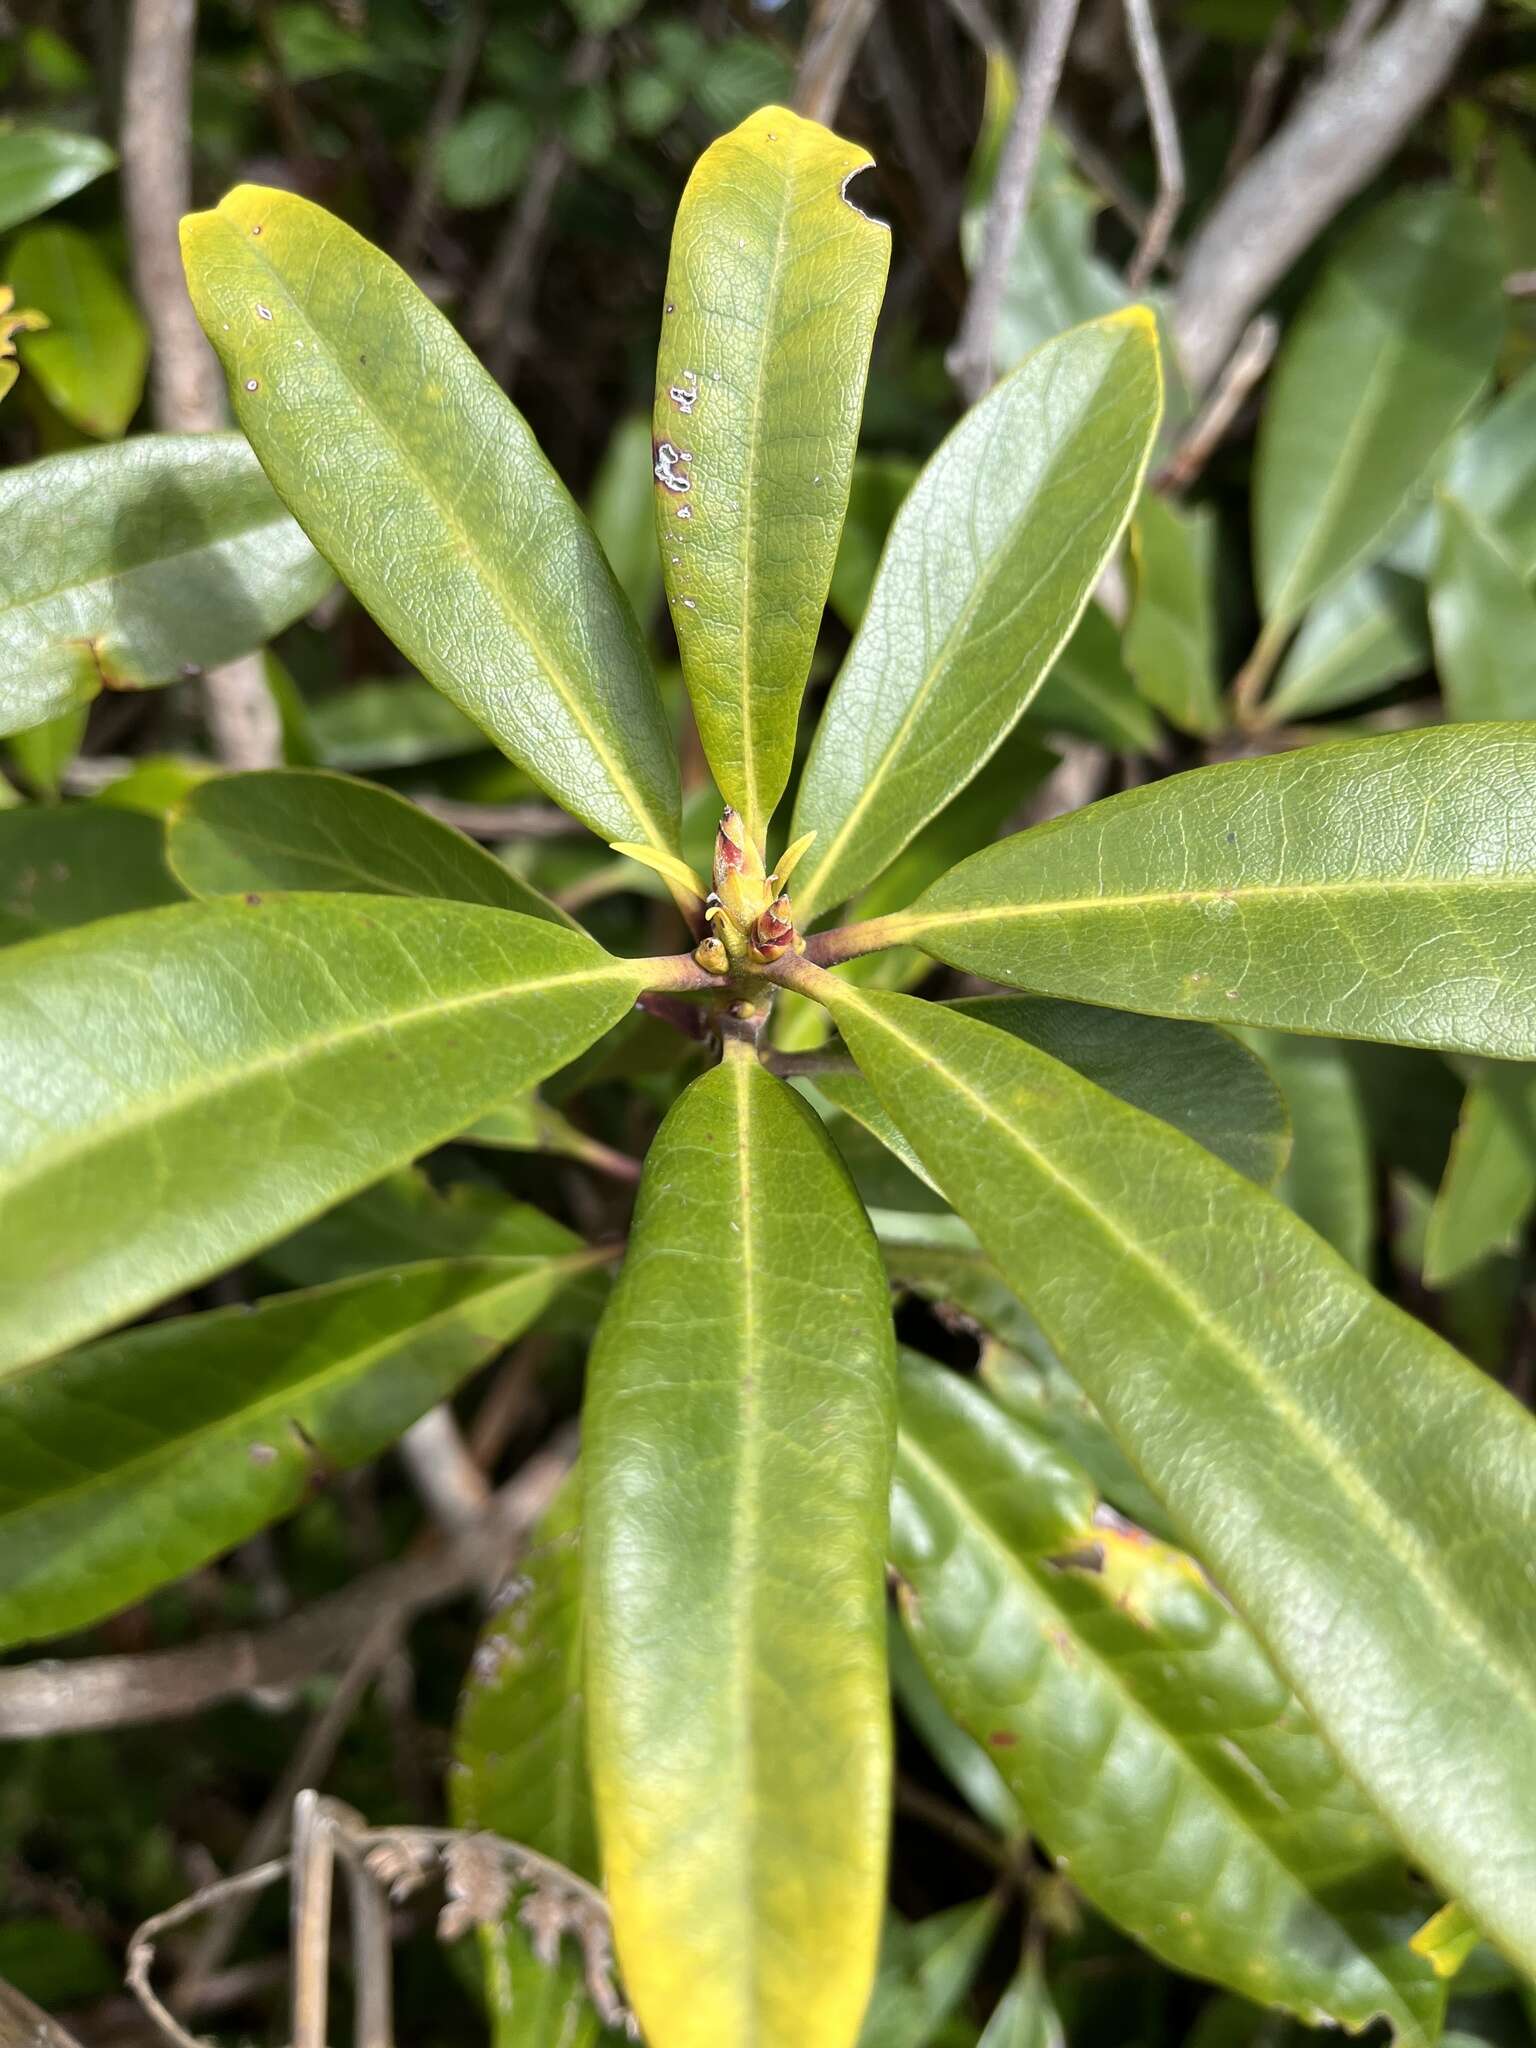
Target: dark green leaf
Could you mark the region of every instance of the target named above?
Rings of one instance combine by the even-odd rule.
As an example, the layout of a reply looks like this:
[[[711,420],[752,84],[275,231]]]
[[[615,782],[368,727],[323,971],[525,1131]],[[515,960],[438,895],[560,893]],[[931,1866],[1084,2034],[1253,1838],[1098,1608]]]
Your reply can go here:
[[[18,305],[46,314],[47,329],[21,338],[20,359],[57,411],[73,425],[101,440],[123,435],[141,400],[148,358],[148,334],[134,301],[93,240],[80,230],[62,225],[35,228],[20,238],[8,256],[5,279],[15,291]]]
[[[0,814],[0,945],[128,912],[177,902],[184,894],[167,868],[163,830],[157,821],[140,813],[88,805],[72,805],[62,808],[22,808]]]
[[[0,1305],[0,1367],[20,1366],[122,1320],[259,1249],[563,1066],[627,1011],[647,979],[645,966],[614,959],[582,935],[545,922],[464,904],[379,898],[301,896],[185,905],[119,918],[8,949],[0,957]]]
[[[575,921],[519,879],[484,849],[400,796],[378,786],[320,770],[282,769],[229,775],[205,781],[189,793],[170,820],[167,844],[171,869],[190,893],[203,897],[252,891],[330,891],[432,897],[489,905],[576,928]]]
[[[8,125],[0,130],[0,233],[52,207],[114,167],[117,157],[109,146],[95,137],[39,128],[16,128]]]
[[[1493,534],[1456,500],[1443,492],[1438,501],[1440,539],[1428,605],[1436,660],[1448,718],[1463,720],[1529,719],[1536,715],[1536,598],[1527,587],[1521,569]]]
[[[1354,1072],[1342,1047],[1326,1040],[1260,1032],[1249,1040],[1277,1081],[1289,1111],[1295,1141],[1276,1190],[1283,1201],[1355,1266],[1368,1272],[1375,1238],[1376,1195],[1369,1132]]]

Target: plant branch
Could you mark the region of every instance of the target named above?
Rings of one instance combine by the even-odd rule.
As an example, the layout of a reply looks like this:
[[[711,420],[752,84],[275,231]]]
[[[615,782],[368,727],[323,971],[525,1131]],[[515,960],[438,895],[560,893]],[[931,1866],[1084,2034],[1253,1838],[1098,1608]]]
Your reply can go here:
[[[222,374],[193,309],[183,274],[179,248],[179,219],[191,206],[191,86],[197,0],[134,0],[129,20],[120,136],[125,217],[137,296],[151,335],[153,400],[157,423],[165,431],[199,433],[218,430],[225,422]],[[274,766],[282,759],[280,723],[258,652],[205,672],[202,688],[215,752],[228,768],[253,769]]]
[[[1251,321],[1218,381],[1157,478],[1156,487],[1161,491],[1182,492],[1198,478],[1252,391],[1268,369],[1279,340],[1279,322],[1265,313]]]
[[[574,1440],[563,1434],[528,1462],[489,1502],[483,1514],[461,1537],[423,1556],[379,1566],[339,1592],[320,1599],[265,1630],[227,1633],[175,1650],[68,1660],[49,1659],[0,1671],[0,1741],[182,1718],[242,1695],[290,1685],[343,1663],[388,1611],[402,1629],[416,1613],[474,1590],[490,1567],[517,1547],[549,1504],[574,1457]]]
[[[1483,0],[1403,0],[1390,22],[1312,86],[1276,135],[1262,148],[1213,209],[1188,251],[1172,320],[1185,375],[1196,392],[1211,384],[1266,295],[1339,210],[1386,163],[1431,99],[1443,88],[1482,12]]]
[[[1054,104],[1079,0],[1038,0],[1020,67],[1018,104],[1004,144],[984,220],[981,249],[957,337],[945,360],[951,375],[968,404],[978,401],[993,383],[995,334],[1012,262],[1027,211],[1049,115]]]
[[[1163,258],[1185,198],[1185,169],[1177,120],[1150,0],[1124,0],[1126,23],[1132,55],[1144,95],[1157,173],[1157,194],[1128,269],[1130,290],[1138,292]]]
[[[792,102],[794,110],[806,118],[827,125],[833,123],[855,61],[875,15],[879,0],[815,0],[801,53]]]
[[[902,942],[900,927],[908,921],[903,913],[894,913],[813,934],[806,942],[805,960],[818,967],[829,967],[866,954],[883,950]]]

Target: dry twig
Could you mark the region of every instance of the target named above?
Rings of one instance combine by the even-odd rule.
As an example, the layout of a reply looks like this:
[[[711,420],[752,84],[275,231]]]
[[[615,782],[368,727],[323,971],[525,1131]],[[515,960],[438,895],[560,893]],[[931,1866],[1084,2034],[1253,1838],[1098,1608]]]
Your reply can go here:
[[[126,51],[121,146],[125,214],[138,299],[151,333],[154,410],[161,429],[174,432],[208,433],[224,425],[223,379],[188,297],[179,251],[179,219],[191,207],[191,76],[197,0],[133,0]],[[206,672],[202,684],[215,751],[226,766],[241,769],[270,767],[281,761],[281,735],[277,709],[266,686],[261,656],[254,653]]]
[[[1127,29],[1133,58],[1144,96],[1157,172],[1157,194],[1127,272],[1131,290],[1138,291],[1163,259],[1185,197],[1185,170],[1177,119],[1150,0],[1124,0]]]
[[[461,111],[479,61],[487,25],[487,0],[465,0],[450,55],[419,142],[419,155],[394,248],[395,259],[408,270],[416,260],[436,203],[439,153],[444,140]]]
[[[801,51],[792,104],[796,112],[809,119],[828,125],[833,124],[850,75],[880,0],[815,0]]]
[[[981,249],[959,329],[945,361],[952,377],[969,404],[978,401],[993,383],[995,332],[1007,285],[1007,279],[1027,211],[1045,131],[1058,88],[1079,0],[1039,0],[1020,66],[1019,100],[1003,148],[984,220]]]
[[[1265,373],[1276,351],[1280,324],[1270,315],[1260,315],[1249,325],[1218,382],[1184,434],[1176,450],[1157,478],[1158,489],[1174,492],[1184,491],[1195,481],[1228,431],[1250,393]]]

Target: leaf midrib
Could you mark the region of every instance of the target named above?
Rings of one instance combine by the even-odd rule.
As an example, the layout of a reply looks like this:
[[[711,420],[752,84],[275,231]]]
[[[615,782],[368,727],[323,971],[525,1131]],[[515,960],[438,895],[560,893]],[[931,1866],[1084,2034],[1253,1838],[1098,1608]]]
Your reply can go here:
[[[52,1514],[85,1495],[117,1485],[123,1478],[167,1458],[180,1459],[196,1446],[228,1433],[240,1434],[276,1414],[302,1404],[332,1385],[340,1387],[366,1373],[377,1361],[488,1304],[491,1299],[569,1267],[571,1276],[595,1260],[589,1251],[543,1258],[537,1254],[420,1261],[416,1269],[502,1267],[519,1269],[488,1277],[486,1286],[407,1325],[266,1395],[252,1403],[165,1438],[105,1471],[93,1470],[75,1482],[35,1496],[0,1512],[0,1533],[31,1516]],[[8,1387],[21,1385],[35,1371],[58,1367],[60,1359],[49,1357],[7,1377]],[[309,1293],[366,1292],[355,1280],[345,1280]],[[394,1269],[408,1280],[414,1271],[411,1263]],[[367,1276],[377,1292],[378,1276]],[[0,1434],[7,1425],[0,1411]],[[0,1606],[8,1596],[0,1586]]]
[[[921,1045],[855,993],[853,984],[842,984],[838,999],[855,1007],[953,1087],[1088,1218],[1091,1227],[1101,1233],[1200,1329],[1219,1353],[1225,1355],[1261,1401],[1289,1425],[1294,1439],[1311,1453],[1315,1467],[1356,1512],[1384,1553],[1397,1561],[1410,1581],[1416,1580],[1439,1617],[1489,1673],[1497,1677],[1513,1699],[1524,1699],[1527,1713],[1536,1725],[1536,1687],[1527,1692],[1527,1676],[1516,1665],[1512,1669],[1480,1632],[1467,1626],[1460,1605],[1443,1583],[1440,1555],[1415,1538],[1405,1545],[1405,1526],[1363,1474],[1356,1480],[1354,1466],[1272,1380],[1252,1369],[1249,1352],[1238,1337],[1193,1296],[1092,1198],[1033,1145],[978,1092],[951,1069],[941,1066]]]
[[[1092,1665],[1103,1684],[1121,1700],[1123,1710],[1154,1732],[1179,1761],[1184,1771],[1200,1784],[1211,1803],[1226,1814],[1234,1831],[1271,1865],[1294,1894],[1300,1894],[1341,1933],[1351,1950],[1384,1985],[1398,2028],[1409,2022],[1412,2041],[1423,2042],[1424,2032],[1400,1990],[1369,1952],[1362,1948],[1346,1922],[1331,1911],[1311,1882],[1291,1865],[1250,1816],[1244,1815],[1175,1730],[1136,1694],[1114,1662],[1091,1637],[1078,1627],[1075,1614],[1052,1598],[1047,1585],[1013,1549],[984,1512],[980,1497],[968,1498],[950,1479],[946,1469],[927,1454],[908,1431],[901,1431],[901,1445],[947,1502],[959,1525],[973,1528],[1024,1592],[1027,1604],[1071,1631],[1073,1643]],[[1287,1799],[1284,1816],[1287,1824],[1306,1817]]]
[[[473,534],[442,496],[400,431],[376,410],[368,393],[298,299],[295,290],[265,249],[247,250],[242,252],[263,267],[278,285],[326,360],[400,459],[455,538],[463,560],[475,570],[508,624],[523,638],[546,680],[586,739],[611,780],[612,786],[629,804],[648,841],[662,850],[670,850],[669,838],[659,830],[650,808],[586,715],[578,693],[567,686],[542,637],[511,602],[498,577],[493,574]],[[218,209],[215,214],[233,234],[233,222]],[[505,393],[493,386],[495,398],[510,406]],[[324,242],[316,256],[316,272],[326,252]],[[490,382],[478,360],[470,357],[475,369]]]
[[[535,981],[518,981],[381,1015],[267,1055],[243,1060],[238,1065],[199,1074],[199,1083],[135,1105],[134,1113],[97,1122],[71,1140],[44,1144],[16,1172],[0,1172],[0,1207],[40,1178],[44,1179],[151,1126],[201,1106],[225,1092],[270,1078],[308,1059],[328,1055],[355,1040],[376,1034],[391,1034],[424,1021],[440,1019],[484,1005],[621,975],[630,963],[615,959],[610,965]],[[30,1001],[26,988],[13,992]]]

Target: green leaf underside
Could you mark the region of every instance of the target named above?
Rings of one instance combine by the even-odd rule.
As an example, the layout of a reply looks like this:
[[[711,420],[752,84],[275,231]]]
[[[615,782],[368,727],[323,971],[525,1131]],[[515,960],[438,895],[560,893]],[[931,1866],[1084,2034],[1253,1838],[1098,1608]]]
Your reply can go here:
[[[127,1318],[257,1250],[563,1066],[627,1012],[643,983],[644,970],[555,925],[470,905],[358,897],[298,896],[184,905],[132,915],[9,949],[0,959],[0,1370],[24,1364]]]
[[[1266,620],[1283,625],[1361,560],[1401,511],[1430,462],[1491,373],[1504,326],[1499,257],[1491,224],[1474,196],[1446,188],[1402,193],[1369,215],[1341,249],[1293,325],[1270,385],[1255,464],[1255,553],[1261,604]]]
[[[158,821],[139,813],[80,804],[59,808],[25,807],[0,815],[0,944],[8,944],[127,912],[175,903],[183,894],[166,865],[163,831]]]
[[[675,219],[659,352],[654,416],[656,528],[670,610],[704,749],[721,793],[759,839],[789,778],[799,709],[835,561],[848,496],[870,352],[890,256],[890,232],[844,195],[848,180],[872,161],[868,152],[783,108],[770,105],[712,144],[694,167]]]
[[[236,414],[276,488],[317,546],[411,662],[562,804],[603,837],[675,849],[679,799],[676,755],[637,624],[586,522],[540,452],[527,424],[447,322],[393,262],[325,211],[288,193],[241,185],[216,209],[183,222],[183,248],[195,306],[228,374]]]
[[[1494,534],[1456,500],[1442,494],[1439,501],[1440,542],[1428,604],[1437,668],[1448,717],[1460,720],[1522,720],[1536,715],[1536,603],[1520,567]]]
[[[893,523],[869,605],[821,719],[797,799],[792,835],[819,833],[793,883],[797,913],[805,925],[868,884],[989,757],[1021,716],[1074,627],[1135,503],[1160,415],[1161,388],[1155,330],[1145,308],[1134,308],[1047,342],[965,416],[926,465]]]
[[[575,921],[474,842],[390,790],[325,771],[286,769],[226,775],[194,788],[172,816],[167,837],[171,869],[192,894],[203,897],[250,891],[313,891],[432,897],[482,904],[577,928]]]
[[[0,478],[0,522],[8,541],[0,561],[0,732],[24,731],[94,697],[101,688],[147,688],[249,652],[311,607],[331,584],[332,573],[279,502],[240,434],[142,437],[107,447],[70,452],[7,470]]]
[[[849,2048],[870,1991],[883,1897],[890,1766],[883,1579],[893,1425],[892,1345],[884,1267],[855,1193],[814,1116],[758,1064],[733,1057],[692,1084],[671,1111],[649,1154],[628,1255],[594,1351],[584,1419],[590,1753],[621,1972],[644,2029],[658,2047]]]
[[[1132,529],[1132,549],[1136,572],[1134,608],[1125,636],[1125,659],[1143,696],[1180,730],[1199,736],[1220,730],[1222,719],[1216,668],[1214,581],[1216,550],[1215,514],[1206,508],[1182,514],[1152,492],[1141,501]]]
[[[1431,655],[1422,588],[1408,578],[1377,564],[1358,570],[1314,603],[1287,652],[1275,685],[1261,708],[1268,723],[1279,723],[1354,704],[1428,667]]]
[[[1190,1143],[1016,1039],[914,999],[847,989],[828,978],[819,985],[860,1065],[948,1198],[969,1223],[1208,1565],[1251,1621],[1345,1764],[1419,1863],[1524,1968],[1536,1957],[1536,1611],[1530,1596],[1527,1532],[1536,1502],[1536,1429],[1514,1401],[1422,1326],[1386,1301],[1284,1209]]]
[[[300,1504],[319,1471],[343,1469],[377,1453],[527,1325],[590,1253],[558,1260],[433,1261],[234,1308],[153,1323],[0,1381],[0,1646],[83,1627],[183,1575]]]
[[[7,257],[6,280],[14,290],[17,304],[45,314],[48,328],[25,336],[20,343],[21,362],[62,416],[78,429],[101,438],[116,438],[124,433],[141,400],[148,359],[148,334],[134,301],[91,237],[73,227],[45,224],[20,237]]]
[[[1302,2016],[1361,2028],[1383,2012],[1402,2041],[1432,2042],[1444,1997],[1431,1968],[1405,1946],[1417,1914],[1391,1842],[1253,1639],[1188,1556],[1097,1510],[1085,1473],[955,1374],[907,1353],[901,1367],[901,1428],[892,1516],[892,1559],[904,1579],[903,1616],[942,1700],[997,1764],[1050,1855],[1098,1907],[1171,1964]]]
[[[1290,1132],[1284,1102],[1261,1062],[1224,1031],[1080,1005],[1024,997],[988,996],[964,999],[947,1006],[1021,1038],[1061,1060],[1099,1086],[1181,1130],[1250,1179],[1267,1186],[1279,1175],[1289,1150]],[[920,1175],[923,1168],[859,1074],[824,1073],[814,1077],[817,1090],[889,1144]]]
[[[113,167],[117,157],[108,145],[93,137],[60,130],[24,128],[0,130],[0,233],[62,201]]]
[[[514,1579],[500,1594],[477,1647],[460,1699],[448,1793],[455,1826],[492,1832],[527,1845],[594,1882],[600,1873],[585,1750],[580,1475],[572,1474],[539,1525]],[[555,1966],[540,1964],[520,1923],[510,1917],[501,1927],[481,1929],[486,1987],[498,2048],[580,2048],[598,2027],[569,1942]]]
[[[1536,1199],[1536,1072],[1526,1066],[1488,1066],[1467,1088],[1446,1171],[1430,1214],[1424,1248],[1425,1284],[1437,1288],[1460,1278],[1490,1254],[1513,1247]]]
[[[891,923],[891,937],[993,981],[1119,1008],[1520,1058],[1536,1051],[1536,726],[1502,724],[1430,729],[1206,768],[1116,796],[975,854]]]
[[[1272,1073],[1285,1098],[1294,1131],[1294,1145],[1276,1191],[1287,1205],[1358,1269],[1368,1272],[1375,1233],[1376,1189],[1370,1136],[1358,1087],[1345,1048],[1321,1039],[1266,1033],[1253,1035],[1252,1045]]]

